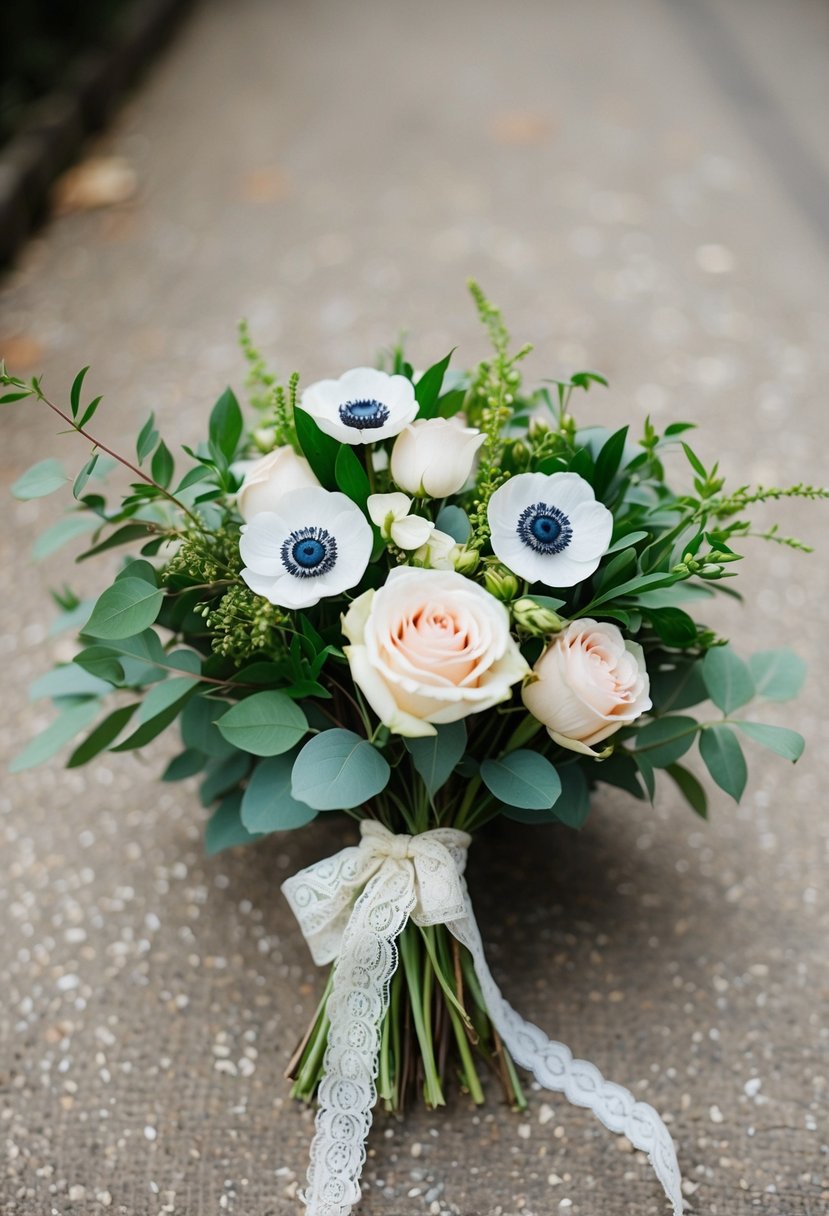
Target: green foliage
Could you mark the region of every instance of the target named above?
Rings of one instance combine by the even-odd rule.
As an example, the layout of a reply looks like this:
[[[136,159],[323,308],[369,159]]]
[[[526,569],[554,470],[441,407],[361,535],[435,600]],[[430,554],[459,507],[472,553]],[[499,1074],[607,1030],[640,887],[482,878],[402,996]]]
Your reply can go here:
[[[282,692],[274,690],[266,690],[254,694],[232,706],[217,722],[218,729],[226,741],[238,748],[258,756],[268,757],[278,755],[292,749],[308,731],[308,721],[300,707]]]
[[[29,500],[49,495],[67,484],[68,479],[60,463],[52,457],[39,462],[33,466],[12,485],[11,491],[14,496],[21,500]]]
[[[424,419],[434,418],[438,413],[438,404],[445,375],[454,350],[453,348],[446,357],[433,365],[421,375],[415,387],[415,397],[418,404],[418,417]]]
[[[312,417],[300,408],[295,408],[294,413],[294,422],[299,445],[321,485],[330,490],[337,489],[336,464],[340,446],[335,439],[321,431]]]
[[[787,701],[795,698],[799,693],[805,680],[807,668],[804,659],[789,649],[783,648],[756,653],[749,658],[749,666],[756,688],[757,695],[773,701]]]
[[[295,799],[321,811],[353,808],[363,806],[381,792],[389,782],[390,770],[387,760],[371,744],[351,731],[337,728],[326,731],[309,740],[298,754],[292,771],[292,794]]]
[[[259,836],[248,831],[243,824],[241,818],[241,809],[242,795],[240,791],[235,791],[225,797],[209,820],[205,832],[205,847],[208,857],[229,848],[254,842]]]
[[[415,769],[432,798],[448,781],[464,753],[467,741],[467,730],[464,721],[458,722],[436,727],[436,733],[431,736],[404,739],[405,745],[411,756]]]
[[[117,581],[99,597],[83,631],[87,636],[106,640],[127,638],[147,628],[157,619],[164,593],[140,578],[128,578]]]
[[[742,796],[747,780],[747,767],[741,747],[734,731],[730,726],[714,724],[703,731],[700,737],[700,753],[715,783],[738,802]]]
[[[711,701],[727,715],[746,704],[752,699],[755,693],[754,683],[749,666],[735,654],[731,647],[726,645],[713,648],[706,653],[702,667],[702,673]]]
[[[507,754],[500,759],[485,759],[481,765],[481,776],[486,786],[499,801],[508,806],[531,810],[544,810],[552,808],[556,803],[562,791],[562,784],[556,769],[544,756],[532,751],[520,749]]]
[[[263,833],[289,830],[303,826],[315,818],[318,811],[298,800],[292,795],[292,772],[295,758],[292,753],[263,760],[258,763],[244,792],[241,805],[241,819],[246,829],[252,833]]]
[[[799,759],[803,752],[806,742],[800,734],[788,728],[773,725],[742,721],[736,723],[739,729],[753,741],[787,759],[794,763]]]

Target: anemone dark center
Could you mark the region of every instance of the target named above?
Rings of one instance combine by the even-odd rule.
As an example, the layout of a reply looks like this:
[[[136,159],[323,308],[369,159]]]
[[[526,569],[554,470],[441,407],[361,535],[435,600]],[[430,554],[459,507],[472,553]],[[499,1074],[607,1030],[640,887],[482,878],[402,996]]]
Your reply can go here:
[[[564,512],[554,506],[541,502],[527,506],[520,515],[516,529],[518,536],[532,550],[543,555],[553,555],[564,551],[570,543],[573,533],[571,522]]]
[[[339,405],[339,418],[345,425],[358,429],[375,429],[384,425],[389,416],[389,408],[377,399],[359,399]]]
[[[337,546],[335,538],[324,528],[311,526],[292,531],[283,543],[281,550],[281,559],[288,573],[295,577],[306,578],[319,576],[331,570],[337,561]]]

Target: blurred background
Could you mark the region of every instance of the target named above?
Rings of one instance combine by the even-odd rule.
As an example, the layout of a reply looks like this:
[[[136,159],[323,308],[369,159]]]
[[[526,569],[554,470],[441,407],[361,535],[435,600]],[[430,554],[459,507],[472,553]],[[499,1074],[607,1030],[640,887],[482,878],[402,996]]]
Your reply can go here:
[[[91,5],[7,5],[0,110],[0,223],[8,264],[0,286],[0,351],[14,374],[43,373],[51,393],[64,396],[79,366],[92,364],[86,386],[106,399],[96,421],[105,440],[126,447],[151,408],[169,440],[192,442],[226,382],[240,390],[244,372],[234,333],[242,316],[273,365],[309,381],[367,361],[406,330],[412,363],[425,366],[457,344],[459,365],[486,352],[464,284],[473,275],[502,308],[517,340],[536,344],[526,371],[531,380],[593,366],[612,382],[580,402],[582,420],[610,425],[686,419],[701,425],[696,447],[735,483],[825,483],[829,354],[829,10],[824,0],[593,0],[589,3],[403,0],[205,0],[189,5],[103,0]],[[11,1216],[233,1212],[261,1216],[294,1212],[312,1117],[289,1103],[282,1071],[321,985],[277,887],[284,875],[335,848],[349,830],[334,822],[209,861],[201,853],[202,810],[192,789],[157,785],[165,741],[144,756],[112,756],[79,773],[51,766],[3,779],[0,1108],[8,1153],[0,1175],[0,1211]],[[749,610],[723,602],[709,620],[745,651],[789,643],[811,662],[809,687],[784,720],[807,735],[807,753],[796,768],[757,753],[742,807],[718,795],[705,825],[665,786],[655,808],[606,795],[581,833],[513,826],[473,860],[471,880],[495,972],[516,1007],[672,1118],[691,1213],[829,1213],[826,741],[827,531],[823,506],[783,504],[767,517],[818,548],[812,557],[757,544],[740,574]],[[657,1213],[664,1209],[649,1171],[584,1114],[539,1091],[523,1117],[503,1109],[492,1086],[492,1105],[474,1115],[457,1096],[447,1112],[376,1123],[366,1175],[365,1216]],[[10,757],[50,718],[45,703],[27,699],[26,685],[72,646],[51,629],[50,588],[66,584],[93,595],[107,571],[72,568],[71,553],[32,563],[31,542],[62,510],[57,497],[21,504],[5,496],[0,611],[3,746]],[[86,451],[34,407],[4,411],[0,468],[5,485],[48,454],[80,467]],[[521,907],[506,894],[516,877],[527,887]]]

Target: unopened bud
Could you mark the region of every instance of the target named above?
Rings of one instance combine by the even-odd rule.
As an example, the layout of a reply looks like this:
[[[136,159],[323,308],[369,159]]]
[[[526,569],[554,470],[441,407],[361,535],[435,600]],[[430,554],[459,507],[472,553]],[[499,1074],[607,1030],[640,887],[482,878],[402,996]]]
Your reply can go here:
[[[274,428],[268,427],[256,428],[252,433],[252,438],[258,450],[264,454],[271,452],[275,446],[276,440],[276,434]]]
[[[462,547],[454,559],[454,567],[455,571],[467,577],[471,577],[475,572],[479,564],[479,555],[476,550]]]
[[[484,571],[484,584],[487,591],[496,598],[505,603],[511,602],[518,593],[519,583],[515,575],[505,567],[500,565],[491,565]]]
[[[543,636],[562,631],[566,622],[553,610],[542,605],[532,598],[525,596],[516,601],[512,607],[513,618],[517,626],[525,632],[538,636]]]

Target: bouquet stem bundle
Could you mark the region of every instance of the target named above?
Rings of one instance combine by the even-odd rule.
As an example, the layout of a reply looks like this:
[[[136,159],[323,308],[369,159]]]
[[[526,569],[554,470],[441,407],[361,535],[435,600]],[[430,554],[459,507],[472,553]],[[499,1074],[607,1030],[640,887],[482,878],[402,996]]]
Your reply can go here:
[[[398,938],[399,965],[391,983],[389,1005],[381,1027],[377,1093],[386,1111],[401,1113],[412,1103],[422,1100],[429,1109],[444,1106],[449,1085],[455,1081],[476,1106],[486,1103],[481,1073],[488,1072],[498,1080],[509,1106],[525,1110],[527,1103],[514,1062],[490,1021],[468,951],[441,925],[422,927],[409,923]],[[285,1073],[292,1082],[291,1097],[312,1103],[322,1077],[329,1025],[327,1006],[331,991],[330,975],[317,1009]]]

